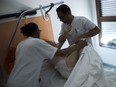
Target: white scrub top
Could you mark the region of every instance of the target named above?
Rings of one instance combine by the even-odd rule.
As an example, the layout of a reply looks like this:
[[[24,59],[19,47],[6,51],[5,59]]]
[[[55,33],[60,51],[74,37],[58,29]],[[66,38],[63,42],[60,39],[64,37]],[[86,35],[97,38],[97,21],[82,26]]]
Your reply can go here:
[[[75,43],[78,36],[79,36],[90,31],[91,29],[95,28],[96,25],[86,18],[82,16],[75,16],[73,20],[71,25],[66,24],[62,23],[60,35],[61,35],[67,30],[65,29],[71,28],[71,32],[70,30],[69,35],[67,39],[70,45]],[[89,41],[87,42],[92,43],[91,39],[90,38],[86,40]]]
[[[18,47],[17,45],[16,54],[16,59],[14,67],[10,75],[7,83],[7,87],[39,87],[39,85],[40,85],[38,80],[40,76],[38,75],[40,75],[40,71],[42,64],[43,60],[51,58],[52,59],[57,49],[57,48],[54,47],[50,45],[44,41],[36,38],[35,38],[30,37],[26,39],[19,43]]]

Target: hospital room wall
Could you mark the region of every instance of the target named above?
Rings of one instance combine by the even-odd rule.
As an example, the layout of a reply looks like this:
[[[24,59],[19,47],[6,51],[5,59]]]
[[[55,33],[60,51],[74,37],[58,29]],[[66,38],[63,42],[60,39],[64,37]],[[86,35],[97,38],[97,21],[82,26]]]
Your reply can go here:
[[[98,43],[100,43],[98,41],[98,37],[95,37],[93,41],[95,45],[94,45],[96,49],[96,50],[100,55],[104,62],[112,65],[116,66],[116,49],[112,49],[108,48],[100,47]],[[92,16],[93,22],[97,24],[97,20],[96,17],[97,19],[96,14],[95,1],[96,0],[89,0],[91,8],[90,6],[90,9],[92,13],[91,12]]]
[[[96,17],[96,11],[95,4],[95,0],[63,0],[63,1],[70,6],[73,14],[79,16],[84,16],[88,18],[96,24],[97,24]],[[100,55],[104,62],[107,63],[111,64],[116,65],[116,58],[115,60],[116,54],[116,50],[114,49],[112,49],[100,47],[98,43],[99,43],[98,40],[98,36],[95,36],[93,39],[94,46],[96,50]],[[57,19],[56,10],[56,9],[58,6],[57,4],[49,13],[51,16],[52,27],[54,35],[54,38],[57,43],[57,39],[59,35],[58,33],[60,32],[60,28],[61,28],[60,26],[61,22]],[[62,0],[18,0],[17,1],[33,8],[39,7],[40,3],[43,6],[47,5],[51,3],[54,3],[62,1]],[[40,11],[38,11],[38,15],[41,15]],[[65,43],[64,47],[65,47],[69,44]]]

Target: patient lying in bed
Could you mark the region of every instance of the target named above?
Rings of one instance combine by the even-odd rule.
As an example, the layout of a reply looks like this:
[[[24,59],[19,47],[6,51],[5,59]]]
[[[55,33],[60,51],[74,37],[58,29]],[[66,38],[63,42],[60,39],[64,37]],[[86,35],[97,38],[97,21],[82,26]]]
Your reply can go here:
[[[83,48],[87,45],[86,41],[85,40],[85,44],[78,44],[80,48],[73,52],[69,55],[61,57],[57,56],[54,57],[56,57],[55,60],[53,60],[51,61],[54,66],[54,67],[65,79],[69,79],[68,78],[70,74],[73,69],[73,68],[77,62],[80,56],[80,54]],[[49,41],[45,41],[54,46],[57,44],[55,42]],[[57,57],[57,61],[56,59]]]
[[[77,52],[76,51],[71,54],[72,55],[66,56],[66,57],[62,57],[61,60],[60,60],[56,63],[56,65],[55,65],[55,69],[57,69],[59,73],[60,72],[60,73],[64,78],[68,79],[69,76],[73,69],[74,65],[76,64],[77,60],[78,59],[76,55],[77,55]],[[73,60],[73,59],[75,59]],[[69,62],[71,62],[69,63]],[[72,60],[71,60],[72,59]],[[71,61],[70,60],[71,60]],[[75,60],[75,61],[74,60]],[[70,64],[71,63],[71,64]],[[71,66],[70,66],[71,65]]]
[[[116,85],[116,81],[113,77],[113,79],[107,75],[106,70],[105,72],[102,66],[103,63],[99,55],[94,49],[91,45],[87,45],[89,46],[84,46],[80,49],[77,49],[79,50],[73,52],[71,55],[64,57],[59,58],[59,61],[56,62],[54,67],[58,70],[56,70],[50,65],[49,60],[46,60],[43,65],[42,67],[41,74],[41,87],[115,87]],[[74,57],[75,61],[71,63],[70,63]],[[79,57],[79,58],[75,56],[78,55]],[[81,55],[78,51],[80,51],[81,53]],[[60,74],[58,73],[59,71],[60,73]],[[65,79],[66,77],[68,79]],[[71,64],[73,65],[68,65]],[[110,76],[112,75],[111,73]],[[82,52],[81,50],[82,48]],[[77,54],[79,53],[79,55]],[[64,76],[65,78],[63,78]],[[71,61],[68,61],[69,60]]]

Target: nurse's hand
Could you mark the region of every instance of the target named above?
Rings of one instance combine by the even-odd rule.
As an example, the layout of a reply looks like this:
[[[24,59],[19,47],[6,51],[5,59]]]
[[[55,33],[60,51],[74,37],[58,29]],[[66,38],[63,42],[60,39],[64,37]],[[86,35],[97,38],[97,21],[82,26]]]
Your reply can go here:
[[[60,43],[65,42],[67,37],[69,36],[69,32],[71,31],[71,26],[70,26],[66,29],[64,29],[64,34],[60,36],[58,40]]]
[[[78,48],[82,48],[86,46],[87,46],[87,41],[85,40],[81,40],[79,41],[77,42],[79,43],[75,43],[80,47]]]
[[[65,42],[67,37],[68,37],[68,33],[64,33],[66,34],[61,35],[58,40],[60,42],[58,43],[62,43]]]

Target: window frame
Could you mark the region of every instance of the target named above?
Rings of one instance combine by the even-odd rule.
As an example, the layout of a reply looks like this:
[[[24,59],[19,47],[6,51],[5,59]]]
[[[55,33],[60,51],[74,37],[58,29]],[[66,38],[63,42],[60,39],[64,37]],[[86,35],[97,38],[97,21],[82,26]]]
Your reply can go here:
[[[116,16],[102,16],[102,11],[100,10],[101,8],[100,4],[101,0],[95,0],[96,6],[96,10],[97,14],[96,12],[97,16],[97,20],[98,26],[101,30],[102,28],[102,27],[101,23],[104,22],[116,22]],[[105,47],[109,48],[116,49],[116,48],[115,48],[108,46],[107,46],[103,43],[101,43],[102,29],[101,32],[99,35],[99,44],[101,47]]]

